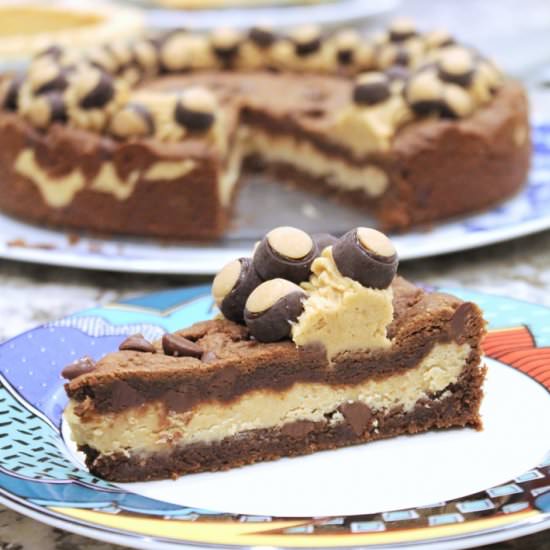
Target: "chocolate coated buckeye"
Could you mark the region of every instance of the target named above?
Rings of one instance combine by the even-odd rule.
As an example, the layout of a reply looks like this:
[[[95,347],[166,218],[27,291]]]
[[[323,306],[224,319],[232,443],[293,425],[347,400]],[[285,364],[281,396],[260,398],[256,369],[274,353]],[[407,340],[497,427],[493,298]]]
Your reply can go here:
[[[466,49],[458,47],[450,47],[444,49],[438,64],[439,76],[443,81],[460,85],[466,87],[471,84],[475,70],[475,62],[471,53]]]
[[[389,37],[392,42],[400,42],[405,41],[415,36],[417,33],[414,23],[410,20],[406,18],[403,18],[394,20],[390,25],[389,30]]]
[[[253,291],[246,302],[244,318],[251,335],[260,342],[275,342],[289,337],[292,329],[291,323],[295,322],[303,310],[303,302],[306,297],[305,292],[297,285],[285,279],[275,278],[264,282]]]
[[[341,31],[335,36],[336,50],[336,56],[339,64],[346,65],[353,63],[356,52],[361,42],[360,35],[354,30],[346,29]]]
[[[382,233],[374,229],[360,227],[347,232],[332,248],[332,254],[336,265],[341,274],[358,282],[364,286],[379,289],[386,289],[393,281],[398,265],[398,258],[392,242]]]
[[[253,266],[250,258],[240,258],[229,263],[217,274],[214,280],[212,288],[212,293],[215,301],[225,318],[235,322],[244,323],[244,309],[246,301],[253,290],[260,285],[262,281]]]
[[[430,70],[424,70],[411,76],[405,87],[405,98],[413,110],[420,115],[425,115],[433,113],[439,113],[443,107],[443,84],[435,74]]]
[[[220,28],[213,32],[210,38],[213,51],[220,60],[226,63],[230,62],[237,56],[242,40],[242,35],[237,31],[230,28]]]
[[[457,85],[449,84],[445,86],[443,98],[443,105],[441,113],[442,116],[448,118],[461,118],[470,115],[474,109],[474,101],[468,92],[463,88]]]
[[[30,72],[31,76],[30,80],[33,91],[36,94],[42,94],[54,91],[62,91],[68,86],[68,70],[47,59],[42,60],[33,67]]]
[[[198,87],[194,87],[184,91],[176,105],[174,116],[176,121],[181,125],[192,131],[202,132],[207,130],[211,127],[215,120],[216,100],[212,93],[206,89]]]
[[[318,253],[317,248],[312,238],[301,229],[285,226],[272,229],[262,240],[255,250],[253,264],[256,271],[263,280],[278,278],[283,278],[295,283],[299,283],[309,278],[311,265]]]
[[[87,81],[79,84],[82,86],[88,86],[88,90],[83,95],[80,100],[80,107],[87,110],[90,109],[102,108],[110,102],[114,95],[115,91],[113,78],[107,73],[101,70],[97,69],[90,72],[90,75]]]
[[[25,79],[23,75],[16,75],[11,81],[8,85],[6,91],[3,102],[3,108],[10,111],[16,111],[18,108],[18,97],[20,89]]]
[[[27,108],[26,113],[27,117],[35,127],[44,128],[53,122],[61,122],[63,123],[67,121],[67,115],[66,108],[62,93],[58,91],[53,91],[36,97]]]
[[[454,44],[454,38],[450,35],[448,31],[444,30],[434,30],[424,35],[424,39],[427,47],[432,49],[435,48],[440,48]]]
[[[62,93],[55,91],[49,93],[44,96],[45,100],[49,103],[50,115],[50,122],[66,122],[68,118],[67,116],[66,107],[63,97]]]
[[[52,59],[57,61],[63,56],[65,52],[63,48],[60,45],[54,44],[40,51],[35,55],[35,59],[43,57],[48,57]]]
[[[178,357],[188,357],[201,358],[204,352],[202,348],[192,341],[184,337],[177,334],[165,334],[162,339],[162,344],[164,352],[167,355]]]
[[[321,31],[316,25],[307,25],[294,30],[291,37],[293,43],[294,43],[296,56],[303,57],[313,54],[319,50],[322,42]]]
[[[153,116],[145,106],[139,103],[128,103],[123,108],[113,115],[110,125],[110,132],[115,136],[121,138],[126,138],[138,136],[146,136],[154,134],[154,123]]]
[[[325,233],[313,234],[312,237],[317,247],[319,254],[328,246],[333,246],[339,239],[331,234]]]
[[[369,72],[359,76],[357,79],[353,92],[353,98],[355,103],[363,105],[374,105],[382,102],[389,98],[391,94],[390,89],[390,83],[389,79],[385,74],[378,72]]]
[[[62,377],[68,380],[71,380],[85,374],[92,372],[96,367],[96,363],[90,356],[85,356],[81,358],[68,365],[63,369],[61,373]]]
[[[249,33],[249,38],[254,44],[260,48],[267,48],[271,47],[274,43],[276,41],[277,37],[270,29],[262,27],[257,26],[252,28]]]

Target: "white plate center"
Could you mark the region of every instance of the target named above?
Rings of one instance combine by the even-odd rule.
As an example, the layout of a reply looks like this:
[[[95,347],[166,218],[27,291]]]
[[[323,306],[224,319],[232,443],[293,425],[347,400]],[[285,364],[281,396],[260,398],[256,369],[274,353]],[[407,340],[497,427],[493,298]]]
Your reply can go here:
[[[119,484],[124,488],[146,496],[188,506],[232,513],[285,516],[355,515],[427,505],[475,493],[506,482],[535,466],[543,459],[550,441],[550,424],[541,421],[550,417],[550,395],[543,387],[519,372],[488,359],[489,369],[482,411],[485,429],[480,433],[470,429],[445,431],[402,437],[301,457],[254,465],[219,473],[196,474],[158,482]]]

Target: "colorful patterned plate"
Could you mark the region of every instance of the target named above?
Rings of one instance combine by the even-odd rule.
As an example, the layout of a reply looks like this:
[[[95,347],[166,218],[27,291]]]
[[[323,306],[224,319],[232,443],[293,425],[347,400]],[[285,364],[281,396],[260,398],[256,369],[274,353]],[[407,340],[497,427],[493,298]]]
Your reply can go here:
[[[211,245],[189,245],[159,242],[145,239],[115,238],[104,239],[70,235],[66,232],[47,229],[20,222],[0,212],[0,258],[72,267],[146,273],[214,274],[226,263],[236,257],[248,255],[254,243],[271,228],[280,225],[294,225],[311,232],[329,232],[343,235],[350,227],[375,224],[374,220],[354,210],[294,189],[256,178],[245,187],[239,198],[234,228],[226,239]],[[550,123],[535,125],[533,133],[535,148],[533,167],[528,184],[516,197],[484,213],[436,225],[429,231],[417,231],[392,237],[402,261],[474,248],[531,234],[550,228]]]
[[[491,325],[484,346],[489,368],[483,411],[485,431],[452,430],[394,439],[309,456],[261,464],[221,473],[188,476],[172,481],[126,484],[111,484],[90,475],[82,466],[60,418],[66,400],[59,371],[66,364],[85,353],[97,359],[116,348],[125,335],[139,331],[150,338],[213,315],[208,286],[166,291],[85,311],[22,334],[0,346],[0,502],[35,519],[77,533],[138,548],[172,548],[185,546],[292,547],[316,548],[349,547],[398,548],[405,543],[420,548],[463,548],[504,540],[550,527],[550,308],[465,290],[443,289],[481,304]]]

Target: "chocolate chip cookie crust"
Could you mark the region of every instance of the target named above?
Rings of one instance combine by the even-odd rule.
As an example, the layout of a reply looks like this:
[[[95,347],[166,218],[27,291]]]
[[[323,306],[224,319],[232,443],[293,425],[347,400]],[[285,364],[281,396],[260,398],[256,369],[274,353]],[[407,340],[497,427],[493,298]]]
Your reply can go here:
[[[504,76],[479,53],[459,45],[445,33],[419,33],[407,23],[397,21],[384,35],[368,41],[349,31],[325,37],[316,28],[303,28],[281,37],[266,29],[254,29],[247,35],[224,29],[204,37],[179,31],[149,40],[114,45],[89,52],[84,63],[64,50],[52,47],[37,58],[26,76],[4,82],[0,118],[0,208],[13,215],[39,223],[104,232],[206,240],[218,238],[227,231],[241,173],[261,166],[281,179],[336,198],[375,214],[383,228],[399,230],[483,209],[514,194],[524,182],[529,167],[530,147],[527,104],[522,86]]]
[[[84,359],[64,369],[69,404],[65,416],[92,472],[111,480],[128,481],[164,478],[201,471],[215,471],[275,458],[299,455],[405,434],[450,427],[482,428],[479,413],[485,369],[480,362],[480,342],[486,327],[478,306],[447,295],[423,290],[394,275],[396,264],[395,252],[372,232],[351,232],[340,240],[314,236],[312,243],[313,258],[283,259],[276,237],[269,233],[250,260],[241,259],[226,266],[217,277],[212,292],[225,317],[200,323],[150,344],[139,335],[128,338],[119,349],[96,363]],[[361,283],[339,272],[351,273],[362,262]],[[316,330],[313,336],[309,328],[320,326],[328,321],[330,331]],[[269,260],[260,250],[271,245]],[[264,266],[262,277],[253,266]],[[276,277],[283,274],[302,283]],[[338,318],[345,318],[345,326],[338,326]],[[309,264],[312,272],[300,275]],[[296,296],[300,296],[301,305],[296,309]]]

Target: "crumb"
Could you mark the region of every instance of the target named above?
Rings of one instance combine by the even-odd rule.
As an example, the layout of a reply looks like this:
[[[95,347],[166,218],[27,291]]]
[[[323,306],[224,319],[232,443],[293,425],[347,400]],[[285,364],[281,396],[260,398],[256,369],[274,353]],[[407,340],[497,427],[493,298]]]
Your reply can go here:
[[[67,235],[67,240],[70,246],[71,245],[72,246],[77,244],[80,242],[81,238],[78,234],[74,233],[70,233],[68,234]]]
[[[8,247],[20,248],[37,249],[48,250],[52,250],[58,248],[54,245],[49,243],[28,243],[25,239],[19,238],[11,240],[6,243]]]

